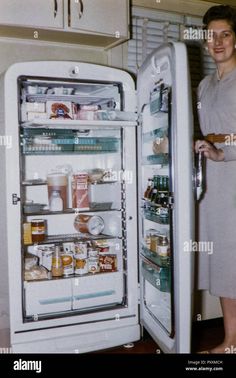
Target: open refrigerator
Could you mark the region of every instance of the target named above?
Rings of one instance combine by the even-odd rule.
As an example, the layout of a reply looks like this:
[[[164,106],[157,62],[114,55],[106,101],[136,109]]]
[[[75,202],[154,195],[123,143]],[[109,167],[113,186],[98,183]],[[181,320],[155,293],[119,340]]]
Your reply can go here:
[[[0,328],[9,329],[10,345],[14,353],[81,353],[109,348],[139,340],[143,326],[147,329],[163,351],[169,353],[190,353],[191,329],[192,256],[184,245],[194,239],[194,200],[191,101],[186,50],[182,43],[163,45],[145,61],[139,72],[137,93],[133,78],[124,71],[103,66],[84,63],[60,61],[25,62],[12,65],[1,79],[1,134],[10,137],[11,146],[1,149],[1,207],[4,218],[1,222],[1,275],[1,307]]]

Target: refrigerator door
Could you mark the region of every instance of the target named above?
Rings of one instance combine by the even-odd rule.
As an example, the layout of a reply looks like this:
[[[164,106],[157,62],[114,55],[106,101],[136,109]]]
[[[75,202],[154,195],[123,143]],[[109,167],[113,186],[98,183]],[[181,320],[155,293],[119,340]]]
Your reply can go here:
[[[193,132],[191,106],[191,97],[186,48],[183,43],[170,43],[162,46],[153,52],[146,60],[139,71],[138,80],[138,110],[140,114],[140,130],[138,140],[139,149],[141,153],[139,157],[140,176],[139,183],[139,229],[140,241],[139,250],[140,272],[141,302],[141,323],[153,337],[164,353],[189,353],[191,342],[191,308],[193,256],[191,246],[194,239],[194,194],[192,180],[193,154],[192,137]]]

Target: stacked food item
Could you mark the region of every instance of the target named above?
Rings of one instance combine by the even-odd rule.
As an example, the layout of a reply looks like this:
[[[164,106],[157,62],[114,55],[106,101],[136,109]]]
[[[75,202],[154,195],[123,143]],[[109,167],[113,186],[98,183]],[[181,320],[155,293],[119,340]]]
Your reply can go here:
[[[92,240],[72,242],[67,242],[60,244],[45,244],[34,246],[32,253],[28,253],[25,258],[25,280],[50,279],[54,277],[66,277],[76,275],[81,276],[87,274],[105,273],[117,271],[117,254],[114,253],[115,243],[106,239],[102,239],[100,240]]]

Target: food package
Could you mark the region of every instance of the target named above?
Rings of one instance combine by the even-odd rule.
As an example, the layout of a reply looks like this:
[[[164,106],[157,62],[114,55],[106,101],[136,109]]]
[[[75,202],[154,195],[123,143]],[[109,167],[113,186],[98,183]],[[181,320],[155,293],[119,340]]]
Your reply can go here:
[[[52,101],[47,101],[46,104],[46,106],[48,118],[53,119],[61,118],[66,119],[72,119],[72,103],[70,102],[64,101],[56,101],[58,102]]]
[[[106,254],[103,254],[99,255],[99,262],[100,272],[113,272],[117,271],[117,256],[114,254],[104,255]]]
[[[86,172],[79,172],[81,173],[74,174],[72,177],[72,207],[75,208],[79,209],[88,210],[89,208],[88,187],[88,173]]]
[[[27,281],[32,280],[49,279],[48,272],[43,266],[33,265],[28,269],[27,270],[25,265],[24,278]]]

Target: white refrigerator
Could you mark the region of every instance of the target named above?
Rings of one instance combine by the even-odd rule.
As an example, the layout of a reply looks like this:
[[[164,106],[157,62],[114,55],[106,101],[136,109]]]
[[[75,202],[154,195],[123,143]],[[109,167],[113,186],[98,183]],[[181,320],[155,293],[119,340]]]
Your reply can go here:
[[[9,346],[14,353],[84,353],[138,341],[145,327],[164,353],[189,353],[191,349],[192,256],[190,244],[194,237],[194,196],[191,99],[186,49],[183,43],[171,43],[160,47],[145,61],[139,72],[136,92],[134,80],[128,73],[118,69],[86,63],[63,61],[24,62],[12,65],[1,78],[1,189],[0,207],[2,213],[0,227],[1,239],[0,290],[0,330],[9,337]]]

